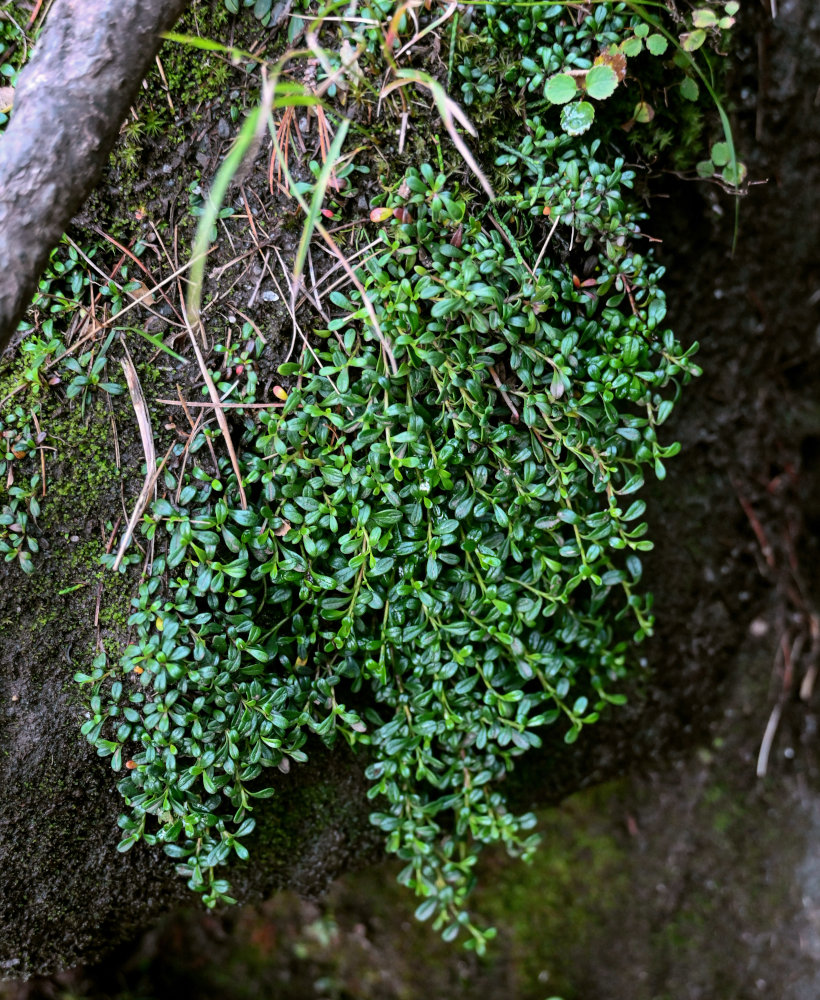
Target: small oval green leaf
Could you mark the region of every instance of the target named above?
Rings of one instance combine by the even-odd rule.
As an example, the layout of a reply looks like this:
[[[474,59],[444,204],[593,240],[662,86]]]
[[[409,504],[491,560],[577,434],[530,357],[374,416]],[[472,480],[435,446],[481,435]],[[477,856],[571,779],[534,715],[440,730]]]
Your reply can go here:
[[[718,23],[718,16],[714,11],[708,8],[703,8],[693,12],[693,25],[699,29],[704,29],[716,26]]]
[[[680,43],[685,52],[694,52],[702,46],[707,35],[703,29],[698,28],[690,32],[681,34],[680,39]]]

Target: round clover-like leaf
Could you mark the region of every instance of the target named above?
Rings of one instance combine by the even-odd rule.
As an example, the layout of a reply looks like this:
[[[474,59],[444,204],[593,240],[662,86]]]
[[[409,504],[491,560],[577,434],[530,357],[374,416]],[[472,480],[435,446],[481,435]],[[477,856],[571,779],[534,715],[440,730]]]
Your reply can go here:
[[[636,106],[633,112],[633,117],[636,122],[644,124],[652,121],[655,116],[654,108],[647,101],[641,101]]]
[[[603,100],[611,96],[618,84],[618,75],[610,65],[600,64],[592,67],[586,75],[586,90],[589,96],[598,100]]]
[[[649,36],[646,40],[646,44],[649,51],[652,55],[657,56],[663,55],[666,52],[668,45],[667,39],[663,35],[655,33]]]
[[[575,136],[585,133],[593,123],[595,112],[594,108],[589,102],[582,101],[567,105],[562,109],[561,118],[561,124],[563,129],[568,135]]]
[[[706,34],[704,29],[697,28],[691,32],[681,34],[680,39],[680,43],[685,52],[690,52],[695,51],[702,46],[706,38]]]
[[[697,83],[692,77],[686,76],[681,83],[681,95],[686,99],[694,102],[698,99],[699,93],[699,88]]]
[[[637,36],[633,36],[624,40],[620,46],[622,53],[627,57],[632,58],[640,54],[643,48],[643,40]]]
[[[711,149],[711,157],[712,161],[716,166],[721,167],[726,166],[729,162],[731,158],[731,153],[728,143],[724,142],[715,142]]]
[[[551,77],[547,82],[545,90],[545,98],[553,104],[559,105],[566,104],[574,98],[577,92],[577,85],[575,80],[571,75],[564,73],[560,73]]]
[[[737,187],[741,185],[747,176],[747,167],[742,163],[738,162],[734,164],[728,164],[723,170],[721,176],[726,183],[732,186]]]

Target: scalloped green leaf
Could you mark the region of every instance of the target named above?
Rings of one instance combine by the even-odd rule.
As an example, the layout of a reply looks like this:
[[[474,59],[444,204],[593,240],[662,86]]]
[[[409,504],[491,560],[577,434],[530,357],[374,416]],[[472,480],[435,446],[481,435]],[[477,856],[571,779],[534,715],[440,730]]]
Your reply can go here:
[[[661,56],[667,51],[668,45],[668,41],[663,35],[655,33],[649,36],[646,41],[647,48],[652,55],[657,56]]]
[[[711,148],[711,157],[712,161],[716,166],[721,167],[726,166],[729,162],[731,158],[731,152],[728,143],[724,142],[715,142]]]
[[[586,90],[589,96],[597,100],[605,100],[613,94],[619,82],[617,74],[611,66],[604,64],[600,64],[592,67],[586,75]]]
[[[686,99],[690,101],[697,101],[699,94],[699,87],[697,83],[692,77],[686,76],[681,83],[681,95]]]
[[[624,40],[620,46],[622,53],[627,57],[632,58],[640,54],[643,48],[643,40],[636,36]]]
[[[592,125],[595,115],[594,107],[588,102],[582,101],[566,105],[563,109],[561,115],[561,126],[568,135],[575,136],[585,133]]]
[[[575,79],[571,75],[564,73],[559,73],[549,78],[546,85],[545,92],[545,98],[553,104],[560,105],[566,104],[575,97],[578,89]]]
[[[728,184],[736,187],[743,183],[747,175],[747,167],[742,163],[738,162],[735,164],[728,164],[723,170],[721,174],[722,178]]]

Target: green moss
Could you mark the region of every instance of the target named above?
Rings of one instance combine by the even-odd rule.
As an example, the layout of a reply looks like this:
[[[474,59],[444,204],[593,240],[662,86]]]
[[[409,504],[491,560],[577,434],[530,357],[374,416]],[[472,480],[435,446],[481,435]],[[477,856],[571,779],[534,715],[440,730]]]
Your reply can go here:
[[[51,471],[47,494],[42,506],[42,527],[54,537],[64,536],[67,545],[55,554],[68,571],[88,570],[95,572],[104,547],[99,524],[100,512],[116,509],[114,501],[118,497],[122,473],[116,466],[110,422],[103,400],[94,400],[83,419],[79,406],[72,407],[66,414],[52,418],[44,417],[49,436],[57,446],[57,456],[50,461]]]
[[[511,954],[521,981],[521,996],[533,996],[542,991],[559,994],[566,1000],[582,1000],[572,987],[577,981],[575,956],[589,951],[609,916],[629,890],[628,854],[624,843],[613,835],[611,824],[607,821],[608,805],[618,794],[621,784],[613,783],[572,796],[561,808],[542,813],[538,819],[543,844],[525,873],[494,858],[486,874],[487,890],[477,889],[476,908],[504,931],[506,962]],[[549,989],[540,986],[547,978]],[[565,946],[572,941],[572,950]]]
[[[243,68],[233,66],[224,54],[173,41],[165,41],[159,53],[159,65],[153,65],[134,105],[134,113],[124,125],[99,189],[91,197],[89,211],[116,239],[130,238],[140,229],[139,220],[147,208],[167,193],[168,175],[160,170],[163,164],[176,156],[175,185],[179,191],[197,179],[199,170],[191,144],[192,130],[209,105],[224,106],[223,115],[230,118],[232,106],[237,116],[246,103],[255,99],[255,91],[247,86],[248,78]],[[195,2],[174,28],[176,33],[197,38],[223,40],[227,33],[228,13],[222,4]],[[250,49],[258,39],[259,27],[252,19],[238,22],[234,41],[239,48]],[[117,200],[114,215],[107,189],[117,189]]]

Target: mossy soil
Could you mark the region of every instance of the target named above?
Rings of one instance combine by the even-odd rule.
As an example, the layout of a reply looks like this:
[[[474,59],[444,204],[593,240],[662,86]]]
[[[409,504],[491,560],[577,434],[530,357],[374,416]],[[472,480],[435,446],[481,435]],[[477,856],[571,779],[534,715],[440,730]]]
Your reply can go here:
[[[42,386],[37,400],[26,388],[13,398],[27,411],[37,405],[45,446],[46,485],[34,531],[40,545],[33,575],[25,575],[16,562],[0,564],[0,928],[0,974],[16,976],[75,964],[79,955],[104,952],[189,893],[168,859],[143,848],[121,856],[115,850],[122,802],[109,763],[95,756],[79,732],[84,706],[74,678],[102,648],[115,658],[128,641],[127,621],[139,571],[114,574],[99,567],[99,557],[121,536],[145,477],[145,457],[130,397],[88,393],[84,404],[66,399],[65,385]],[[134,107],[134,119],[144,122],[151,111],[163,122],[161,136],[126,128],[101,186],[69,234],[83,247],[98,243],[92,274],[96,290],[108,274],[121,285],[135,277],[152,286],[187,261],[198,219],[190,210],[206,188],[238,128],[234,121],[255,98],[242,72],[214,54],[167,43],[147,96]],[[210,258],[204,310],[210,345],[239,335],[243,310],[264,333],[267,345],[258,361],[260,387],[267,396],[292,333],[286,305],[287,274],[272,247],[289,263],[301,228],[295,205],[271,205],[265,158],[261,156],[229,194],[235,215],[220,221],[220,238]],[[317,753],[317,767],[285,778],[286,798],[270,803],[256,837],[258,856],[265,859],[241,891],[259,894],[285,884],[315,894],[353,859],[372,854],[376,836],[349,803],[364,799],[364,780],[343,756]],[[149,409],[157,456],[191,430],[182,408],[156,403],[159,398],[203,399],[202,378],[195,362],[182,363],[130,331],[110,347],[106,378],[125,384],[119,362],[126,349],[134,360]],[[181,283],[170,282],[148,309],[133,309],[122,326],[141,327],[177,353],[190,354],[180,314]],[[184,32],[222,38],[223,7],[199,4],[179,28]],[[12,350],[1,363],[2,396],[23,384],[22,361]],[[259,26],[249,16],[234,43],[248,48],[259,43]],[[16,482],[41,470],[37,453],[15,468]],[[140,239],[147,244],[140,269],[127,252]],[[85,331],[75,324],[63,333],[70,348]],[[148,557],[148,546],[138,533],[129,551]],[[207,351],[207,363],[221,378],[220,356]],[[102,329],[83,348],[99,347],[109,330]],[[96,296],[96,320],[105,320],[103,298]],[[167,468],[177,470],[180,459],[172,455]]]
[[[649,671],[620,718],[606,721],[558,761],[551,749],[514,779],[519,800],[561,795],[625,772],[630,776],[588,792],[544,818],[546,847],[531,870],[489,859],[476,905],[501,927],[498,945],[485,962],[447,948],[411,919],[409,902],[383,868],[340,882],[324,903],[303,903],[292,895],[221,917],[175,914],[104,966],[45,983],[7,988],[8,997],[52,996],[65,989],[91,996],[246,996],[383,998],[494,995],[526,998],[647,998],[815,996],[812,915],[820,900],[811,890],[817,808],[816,695],[802,703],[794,695],[800,679],[784,690],[776,654],[785,634],[793,642],[818,594],[816,527],[820,414],[814,400],[820,375],[814,234],[806,220],[820,216],[820,151],[811,128],[820,23],[808,0],[791,0],[773,25],[762,16],[750,30],[734,89],[743,154],[755,178],[771,178],[742,204],[738,252],[731,258],[731,206],[718,196],[670,180],[666,200],[653,204],[654,235],[663,236],[672,323],[682,335],[702,342],[703,378],[688,390],[674,428],[685,447],[653,501],[650,518],[657,548],[645,574],[656,595],[659,633],[644,649]],[[1,923],[28,911],[49,914],[50,927],[24,927],[66,947],[47,958],[53,968],[94,949],[88,937],[123,941],[147,926],[175,891],[161,860],[145,851],[114,855],[118,801],[112,774],[79,737],[72,674],[95,639],[96,582],[61,598],[42,587],[78,583],[106,541],[97,524],[123,512],[112,441],[106,436],[94,461],[110,471],[82,501],[53,502],[57,534],[70,542],[44,553],[45,575],[28,580],[14,567],[3,567],[0,709],[2,829],[26,864],[4,866]],[[256,889],[287,883],[312,893],[345,864],[373,855],[357,769],[328,756],[288,777],[287,798],[262,829],[279,868],[256,874]],[[149,175],[168,190],[142,188],[117,237],[129,239],[142,211],[179,213],[162,237],[168,248],[185,246],[186,189],[218,161],[230,110],[216,94],[198,109],[203,134],[164,175],[161,142]],[[755,758],[767,717],[782,689],[785,711],[764,783],[754,779]],[[135,430],[124,435],[126,402],[118,403],[126,504],[140,486],[140,452]],[[175,369],[159,354],[151,397],[198,389],[196,374]],[[102,600],[113,633],[129,587],[118,581]],[[223,244],[213,270],[253,245],[237,218],[232,250]],[[215,291],[214,314],[230,325],[232,298]],[[76,464],[76,445],[58,454],[50,475]],[[264,193],[267,164],[261,164],[244,186]],[[264,319],[290,336],[280,303]],[[248,271],[237,285],[249,296],[261,272]],[[98,898],[114,902],[92,922],[86,918]],[[157,278],[168,265],[156,240]],[[172,313],[162,334],[171,343]],[[274,219],[269,233],[286,240]]]

